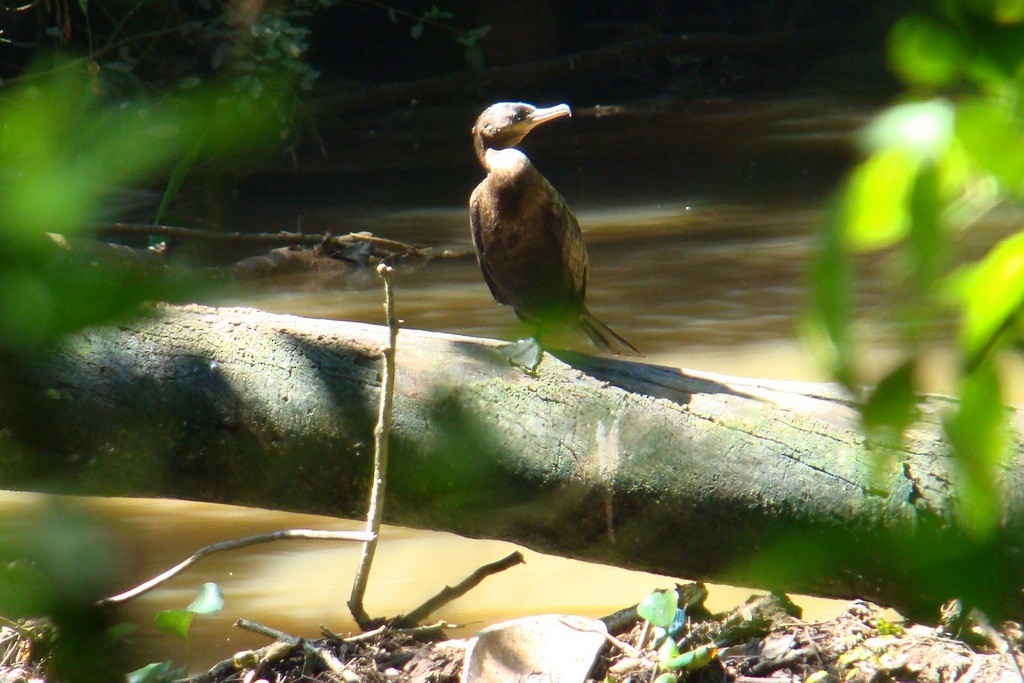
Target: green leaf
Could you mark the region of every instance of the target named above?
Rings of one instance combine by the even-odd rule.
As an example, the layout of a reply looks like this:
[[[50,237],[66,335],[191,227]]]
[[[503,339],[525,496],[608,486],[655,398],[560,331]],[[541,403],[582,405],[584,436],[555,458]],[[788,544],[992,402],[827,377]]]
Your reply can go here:
[[[827,210],[822,234],[823,240],[810,269],[810,288],[812,299],[811,311],[803,327],[804,334],[813,352],[837,380],[847,386],[853,387],[853,356],[849,325],[852,312],[853,275],[850,257],[842,243],[842,227],[840,223],[839,212],[833,203]]]
[[[935,292],[944,266],[944,249],[945,239],[942,229],[942,216],[944,205],[940,192],[938,171],[933,164],[927,164],[919,171],[909,199],[910,222],[908,237],[908,254],[911,260],[911,280],[919,296],[928,304],[928,297]],[[920,318],[925,316],[925,312],[921,312]]]
[[[424,31],[424,27],[423,23],[418,22],[410,28],[410,35],[412,39],[417,40],[422,36]]]
[[[870,251],[889,247],[905,237],[909,227],[908,199],[911,188],[921,163],[917,155],[905,149],[893,147],[875,153],[855,168],[848,181],[844,195],[842,220],[845,246],[853,251]]]
[[[117,643],[127,638],[138,630],[138,625],[126,622],[121,622],[108,628],[105,635],[109,643]]]
[[[173,610],[165,610],[158,612],[154,619],[154,623],[159,630],[176,637],[187,643],[190,625],[195,615],[193,611],[186,609],[177,609]]]
[[[1024,0],[994,0],[993,4],[994,16],[995,21],[1001,24],[1017,24],[1024,23]]]
[[[637,612],[639,616],[657,627],[666,628],[671,625],[675,615],[679,598],[678,593],[675,589],[669,589],[662,591],[652,591],[637,607]]]
[[[159,683],[163,681],[169,680],[168,674],[171,670],[172,662],[168,660],[164,662],[154,663],[149,664],[137,670],[131,672],[126,675],[126,679],[127,683]]]
[[[456,37],[456,42],[468,47],[476,46],[481,40],[488,35],[492,26],[488,24],[468,30]]]
[[[88,0],[78,0],[79,7],[83,15],[88,16]]]
[[[958,275],[955,284],[961,307],[960,347],[969,367],[977,364],[996,344],[1000,335],[1011,322],[1024,301],[1024,233],[1018,233],[1000,242],[977,264],[967,268]]]
[[[166,215],[170,203],[178,193],[189,171],[199,156],[203,146],[201,142],[196,142],[181,158],[175,166],[171,173],[154,220],[154,225],[159,225]]]
[[[914,359],[909,359],[883,378],[869,395],[861,410],[862,420],[865,433],[870,441],[886,447],[897,448],[902,441],[904,433],[916,416],[916,408],[917,396],[915,390],[914,372],[915,364]]]
[[[224,603],[224,596],[218,584],[211,582],[207,582],[202,585],[197,596],[189,606],[187,610],[195,613],[207,615],[218,613],[223,607]]]
[[[679,656],[680,652],[677,644],[673,638],[667,638],[658,649],[659,662],[665,662]],[[655,627],[655,629],[661,630],[660,627]]]
[[[945,424],[954,456],[962,474],[960,490],[964,517],[970,529],[983,535],[992,530],[999,524],[1002,496],[997,484],[997,473],[1009,451],[1010,441],[1000,383],[995,364],[988,359],[962,378],[959,394],[959,407],[955,414],[945,420]]]
[[[718,648],[712,644],[706,644],[660,663],[667,669],[677,670],[695,671],[707,665],[717,656]]]
[[[939,159],[946,153],[953,139],[955,119],[955,106],[949,101],[942,98],[896,105],[885,110],[866,126],[861,135],[861,141],[869,152],[877,152],[896,147],[909,151],[920,157]]]
[[[988,100],[974,99],[963,102],[958,108],[956,119],[956,136],[968,154],[981,169],[995,176],[1004,188],[1015,193],[1020,192],[1024,183],[1024,132],[1018,122],[1011,119],[1007,113]]]
[[[939,87],[951,84],[960,75],[963,53],[958,38],[950,28],[928,17],[916,15],[901,19],[889,33],[888,54],[890,67],[899,78],[909,85],[929,87]]]

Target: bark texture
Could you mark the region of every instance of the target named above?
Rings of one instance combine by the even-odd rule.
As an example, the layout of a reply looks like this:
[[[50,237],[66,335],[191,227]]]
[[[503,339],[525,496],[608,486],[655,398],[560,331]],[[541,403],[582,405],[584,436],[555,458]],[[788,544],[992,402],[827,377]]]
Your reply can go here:
[[[399,335],[387,522],[511,540],[543,551],[668,574],[840,597],[861,597],[897,607],[916,617],[936,617],[935,605],[954,595],[995,613],[1021,616],[1023,580],[1021,417],[1013,412],[1016,454],[1001,472],[1006,496],[1003,524],[994,533],[974,534],[958,529],[955,500],[956,468],[940,435],[940,421],[951,402],[929,396],[902,449],[872,453],[857,429],[857,413],[839,390],[827,385],[740,379],[571,353],[545,354],[534,377],[509,365],[499,351],[500,342],[403,329]],[[4,366],[0,415],[14,438],[0,449],[0,487],[88,494],[172,497],[360,517],[365,515],[385,327],[272,315],[250,309],[159,307],[152,318],[84,333],[42,361]]]

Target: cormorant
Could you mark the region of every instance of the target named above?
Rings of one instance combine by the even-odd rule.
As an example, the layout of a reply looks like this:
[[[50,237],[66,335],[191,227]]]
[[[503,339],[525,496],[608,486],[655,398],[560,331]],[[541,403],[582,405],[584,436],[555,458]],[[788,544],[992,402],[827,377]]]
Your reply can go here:
[[[575,327],[582,330],[598,348],[621,355],[639,354],[635,347],[590,313],[584,303],[588,276],[588,256],[578,221],[560,194],[516,146],[536,125],[572,114],[566,104],[542,109],[523,103],[498,103],[489,107],[479,116],[472,131],[476,153],[488,175],[471,194],[470,211],[473,241],[484,277],[495,300],[514,309],[519,318],[535,327],[535,336],[539,342],[545,327]]]

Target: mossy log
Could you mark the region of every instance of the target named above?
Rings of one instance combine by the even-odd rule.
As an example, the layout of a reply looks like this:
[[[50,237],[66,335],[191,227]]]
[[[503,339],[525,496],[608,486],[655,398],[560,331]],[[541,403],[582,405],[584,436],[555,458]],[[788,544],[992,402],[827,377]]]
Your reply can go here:
[[[933,396],[921,401],[920,416],[900,449],[871,450],[858,430],[858,413],[839,389],[828,385],[742,379],[572,353],[545,354],[534,376],[510,365],[499,352],[502,342],[403,329],[399,335],[387,522],[513,541],[546,552],[675,575],[838,597],[858,597],[897,607],[914,616],[935,617],[937,604],[955,595],[998,614],[1024,616],[1021,518],[1024,483],[1019,413],[1011,412],[1017,451],[999,474],[1006,496],[1000,528],[985,533],[961,531],[957,521],[956,467],[941,436],[940,419],[954,404]],[[275,315],[245,308],[159,307],[152,318],[80,334],[47,358],[3,366],[0,415],[18,447],[0,447],[0,487],[86,494],[170,497],[358,517],[365,515],[385,327]]]

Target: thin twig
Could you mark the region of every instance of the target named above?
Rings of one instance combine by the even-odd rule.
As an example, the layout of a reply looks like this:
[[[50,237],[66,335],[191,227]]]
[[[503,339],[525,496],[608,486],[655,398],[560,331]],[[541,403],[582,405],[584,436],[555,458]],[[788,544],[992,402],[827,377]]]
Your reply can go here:
[[[295,639],[296,637],[284,632],[248,619],[240,618],[235,622],[234,626],[245,630],[277,640],[280,639]]]
[[[383,349],[382,382],[378,418],[374,433],[374,473],[367,516],[366,531],[374,537],[364,544],[348,604],[349,609],[360,628],[367,628],[371,620],[363,605],[370,570],[375,552],[383,512],[388,460],[388,447],[391,428],[392,408],[395,372],[395,353],[399,324],[394,312],[392,281],[393,268],[382,262],[376,269],[384,284],[384,308],[389,331],[388,345]]]
[[[307,653],[311,653],[319,657],[326,667],[333,673],[341,677],[346,669],[346,666],[329,648],[317,646],[307,640],[304,644],[304,648]]]
[[[206,671],[181,680],[176,683],[211,683],[224,680],[239,669],[258,668],[264,664],[277,662],[287,657],[299,644],[302,639],[296,637],[292,637],[285,641],[279,640],[258,649],[241,652],[219,662]],[[244,659],[251,659],[245,663]]]
[[[1005,653],[1010,659],[1018,676],[1018,682],[1024,683],[1024,670],[1017,658],[1017,650],[1012,640],[1006,635],[1005,628],[995,630],[1003,648]]]
[[[516,551],[498,561],[483,565],[454,587],[445,586],[441,591],[399,619],[399,623],[413,625],[423,620],[442,606],[460,597],[482,582],[487,577],[526,562],[520,551]]]
[[[594,633],[602,636],[610,643],[618,648],[627,655],[634,659],[644,659],[643,653],[636,648],[613,635],[605,631],[572,623],[570,620],[564,618],[559,620],[563,625],[574,630],[585,633]]]
[[[393,628],[388,625],[383,625],[375,629],[351,636],[342,638],[332,633],[332,637],[340,642],[347,644],[356,644],[362,642],[369,641],[385,633],[409,635],[413,637],[419,637],[425,635],[431,635],[439,633],[445,628],[453,627],[454,626],[442,620],[433,624],[403,628]]]
[[[185,560],[155,577],[125,592],[99,600],[97,604],[101,606],[121,604],[148,592],[186,569],[211,553],[237,549],[257,544],[285,540],[336,540],[366,542],[376,537],[364,531],[341,531],[294,529],[288,529],[220,542],[203,547]]]

